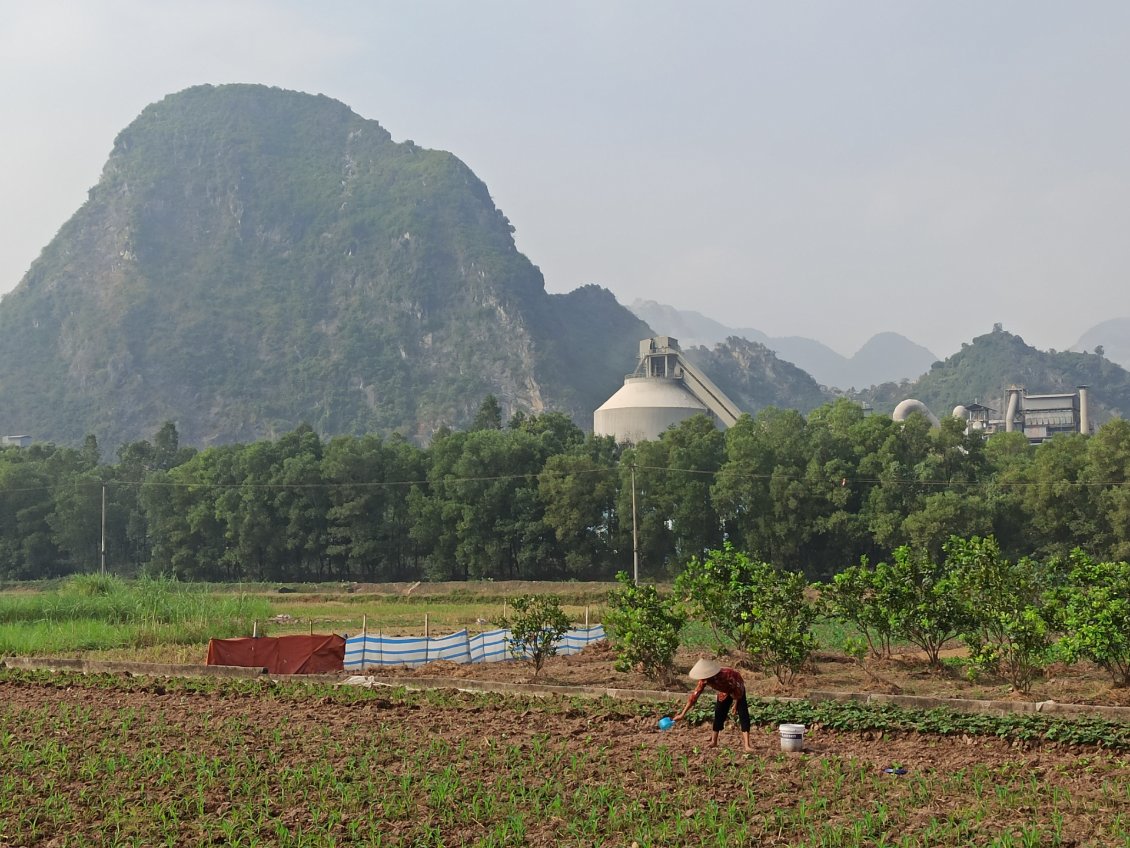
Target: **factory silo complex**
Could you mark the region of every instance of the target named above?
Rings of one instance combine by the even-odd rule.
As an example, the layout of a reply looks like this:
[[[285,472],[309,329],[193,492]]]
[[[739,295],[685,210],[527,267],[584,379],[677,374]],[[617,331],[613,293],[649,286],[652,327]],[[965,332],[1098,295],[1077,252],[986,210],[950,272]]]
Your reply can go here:
[[[683,357],[676,339],[665,335],[641,341],[639,362],[635,371],[626,376],[623,386],[594,413],[594,434],[612,436],[619,442],[635,442],[657,439],[665,430],[694,415],[707,414],[719,426],[727,428],[736,422],[742,412],[703,373]]]

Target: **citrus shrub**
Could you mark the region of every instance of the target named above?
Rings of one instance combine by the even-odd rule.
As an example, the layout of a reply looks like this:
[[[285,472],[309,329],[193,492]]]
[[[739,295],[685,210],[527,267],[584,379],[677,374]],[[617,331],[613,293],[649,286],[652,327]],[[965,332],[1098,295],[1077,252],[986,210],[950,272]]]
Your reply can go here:
[[[506,644],[513,658],[527,660],[533,665],[535,680],[548,658],[557,654],[556,643],[570,628],[570,621],[562,609],[559,597],[549,594],[526,594],[508,599],[509,606],[513,611],[512,617],[503,617],[497,620],[498,626],[511,630]]]
[[[681,632],[687,620],[687,614],[675,598],[661,596],[654,585],[635,585],[626,572],[621,571],[616,576],[619,587],[610,594],[604,622],[617,657],[615,664],[616,669],[623,672],[638,669],[650,679],[668,682],[672,678],[674,658],[679,645]]]
[[[721,550],[708,551],[704,558],[693,557],[676,580],[677,592],[687,595],[695,609],[714,629],[775,674],[780,683],[789,683],[818,646],[812,630],[820,610],[805,597],[807,583],[800,573],[780,570],[770,564],[734,549],[727,541]]]

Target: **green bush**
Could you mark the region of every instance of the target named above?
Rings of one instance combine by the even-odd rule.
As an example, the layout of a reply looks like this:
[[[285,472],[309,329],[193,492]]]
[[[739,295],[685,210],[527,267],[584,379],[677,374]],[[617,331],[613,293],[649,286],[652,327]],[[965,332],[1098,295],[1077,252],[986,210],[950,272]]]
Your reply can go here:
[[[1065,658],[1072,661],[1082,658],[1090,659],[1109,672],[1116,686],[1130,686],[1130,562],[1095,562],[1077,548],[1070,556],[1067,566],[1069,584],[1064,589],[1062,620],[1066,631],[1060,646]]]
[[[945,643],[959,636],[968,629],[970,621],[968,608],[959,594],[957,582],[942,564],[936,562],[924,551],[904,546],[894,550],[891,564],[878,563],[873,576],[876,599],[890,610],[892,632],[922,649],[926,654],[931,665],[940,668],[939,654]]]
[[[680,642],[681,632],[688,616],[674,598],[662,598],[654,585],[635,585],[626,572],[619,572],[616,578],[621,587],[610,594],[604,622],[617,657],[615,668],[621,672],[637,668],[650,679],[669,682],[672,676],[674,658]]]
[[[866,557],[862,557],[859,566],[852,566],[833,576],[832,582],[821,585],[821,596],[831,616],[842,622],[854,625],[859,630],[872,654],[879,656],[890,656],[894,617],[890,601],[883,591],[889,587],[888,582],[876,577],[876,570],[870,567]]]
[[[509,629],[510,635],[507,640],[507,647],[513,658],[529,660],[534,667],[536,679],[547,658],[556,655],[556,643],[570,628],[570,621],[562,609],[557,596],[546,594],[526,594],[507,600],[513,612],[513,617],[503,617],[497,620],[498,626]]]
[[[1052,636],[1045,593],[1047,588],[1043,570],[1027,559],[1011,562],[1004,558],[995,539],[991,537],[963,539],[952,536],[945,545],[946,568],[955,582],[956,590],[967,608],[968,618],[962,637],[970,649],[971,660],[978,670],[994,671],[1003,676],[1019,691],[1027,693],[1050,659]]]
[[[676,581],[677,590],[687,596],[718,634],[730,639],[741,650],[748,652],[757,662],[773,671],[780,682],[788,684],[818,646],[812,628],[818,615],[817,607],[805,598],[807,583],[800,573],[778,570],[768,563],[755,559],[735,550],[728,541],[721,550],[709,551],[704,559],[693,557]]]

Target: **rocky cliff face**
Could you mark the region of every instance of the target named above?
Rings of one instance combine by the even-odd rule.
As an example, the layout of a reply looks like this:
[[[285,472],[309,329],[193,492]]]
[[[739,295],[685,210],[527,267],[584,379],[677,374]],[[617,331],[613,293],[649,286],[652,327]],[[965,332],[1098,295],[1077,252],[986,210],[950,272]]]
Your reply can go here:
[[[438,426],[465,424],[488,392],[500,398],[505,411],[560,409],[583,421],[619,384],[648,328],[603,291],[591,287],[566,296],[547,295],[539,270],[515,249],[510,223],[493,203],[485,186],[455,155],[394,142],[382,127],[330,99],[252,85],[190,88],[149,107],[119,135],[97,187],[0,306],[0,429],[73,444],[93,432],[106,447],[151,435],[164,419],[174,419],[185,442],[199,445],[274,436],[305,421],[324,434],[399,431],[423,440]]]
[[[791,408],[806,412],[833,399],[833,395],[821,389],[812,376],[791,363],[780,359],[764,345],[742,338],[732,337],[710,349],[697,346],[686,351],[687,357],[709,375],[741,410],[752,415],[767,407]]]

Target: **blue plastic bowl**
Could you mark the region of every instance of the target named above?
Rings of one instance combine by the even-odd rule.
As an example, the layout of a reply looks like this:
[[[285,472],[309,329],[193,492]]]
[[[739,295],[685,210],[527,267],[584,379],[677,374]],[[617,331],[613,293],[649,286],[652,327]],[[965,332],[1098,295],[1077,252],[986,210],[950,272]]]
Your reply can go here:
[[[674,720],[669,717],[664,717],[659,720],[658,725],[659,729],[663,730],[667,730],[671,728],[674,724]]]

